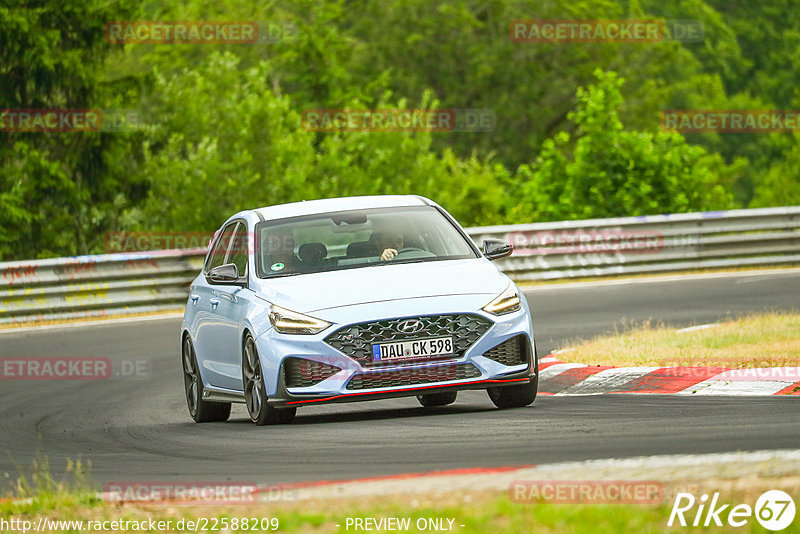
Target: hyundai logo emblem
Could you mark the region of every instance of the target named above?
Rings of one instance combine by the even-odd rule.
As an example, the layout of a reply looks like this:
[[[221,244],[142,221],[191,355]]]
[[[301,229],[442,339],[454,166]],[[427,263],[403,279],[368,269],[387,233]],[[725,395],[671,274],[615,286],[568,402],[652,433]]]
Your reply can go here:
[[[397,326],[397,330],[402,333],[408,334],[412,334],[418,332],[424,327],[421,321],[412,319],[400,322]]]

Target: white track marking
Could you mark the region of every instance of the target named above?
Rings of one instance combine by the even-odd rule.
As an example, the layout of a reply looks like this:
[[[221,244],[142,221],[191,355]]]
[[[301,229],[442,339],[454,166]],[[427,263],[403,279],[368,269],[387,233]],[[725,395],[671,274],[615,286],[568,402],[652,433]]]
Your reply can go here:
[[[540,380],[546,380],[558,375],[567,370],[574,368],[587,367],[585,364],[569,363],[563,363],[550,366],[540,371],[539,374]]]
[[[557,395],[588,394],[607,393],[615,390],[632,380],[639,378],[655,370],[661,369],[661,367],[619,367],[605,370],[595,374],[557,394]]]
[[[771,381],[733,381],[719,380],[715,377],[690,387],[676,394],[679,395],[720,395],[743,396],[766,396],[773,395],[779,391],[793,384],[795,382]]]
[[[741,381],[747,382],[758,381],[781,381],[790,383],[800,382],[800,367],[777,367],[773,368],[751,368],[733,369],[712,377],[716,380]]]
[[[719,323],[711,323],[709,324],[699,325],[680,329],[676,330],[676,333],[686,333],[696,331],[703,330],[719,326]]]

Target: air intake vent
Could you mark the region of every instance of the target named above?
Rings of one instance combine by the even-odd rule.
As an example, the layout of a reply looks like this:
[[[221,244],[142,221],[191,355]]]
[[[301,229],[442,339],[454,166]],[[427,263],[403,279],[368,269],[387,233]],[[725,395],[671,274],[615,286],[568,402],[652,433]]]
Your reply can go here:
[[[403,369],[381,372],[368,373],[355,375],[348,384],[348,390],[357,390],[415,385],[473,378],[480,376],[480,372],[473,364],[460,364],[458,365],[441,365],[433,367],[426,367],[411,369]]]
[[[483,354],[483,356],[504,365],[509,366],[524,364],[528,362],[527,339],[525,335],[518,335],[492,348]]]
[[[284,363],[285,381],[287,387],[305,387],[312,386],[332,376],[341,370],[339,367],[334,366],[320,362],[298,358],[287,358]]]

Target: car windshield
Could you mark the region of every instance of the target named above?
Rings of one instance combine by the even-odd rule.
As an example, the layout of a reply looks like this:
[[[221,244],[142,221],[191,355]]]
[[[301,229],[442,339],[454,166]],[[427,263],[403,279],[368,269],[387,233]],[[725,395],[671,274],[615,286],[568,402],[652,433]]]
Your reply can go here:
[[[272,277],[403,263],[463,259],[479,257],[467,239],[439,210],[429,206],[344,211],[297,217],[258,224],[256,231],[256,266],[259,277]]]

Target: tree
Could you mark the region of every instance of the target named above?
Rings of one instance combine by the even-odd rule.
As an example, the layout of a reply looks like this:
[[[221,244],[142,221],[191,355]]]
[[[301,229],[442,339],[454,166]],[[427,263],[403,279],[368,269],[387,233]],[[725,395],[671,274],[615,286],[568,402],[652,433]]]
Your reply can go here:
[[[0,257],[41,257],[87,253],[113,223],[119,212],[137,194],[137,185],[126,179],[123,172],[132,153],[126,135],[102,132],[14,132],[7,121],[0,131],[0,200],[2,204],[0,211]],[[0,34],[4,38],[0,50],[0,109],[87,109],[119,104],[131,85],[129,80],[107,80],[102,70],[104,57],[111,52],[103,38],[103,26],[106,21],[132,16],[134,3],[125,0],[115,5],[97,0],[84,2],[44,0],[31,7],[29,2],[15,0],[0,6]]]
[[[271,67],[267,61],[242,70],[239,58],[230,52],[213,52],[201,63],[180,73],[156,73],[153,97],[149,102],[150,116],[158,118],[144,146],[144,163],[139,172],[150,184],[148,199],[140,209],[131,210],[126,217],[131,230],[208,231],[216,229],[229,215],[241,210],[268,205],[327,197],[378,194],[426,194],[449,208],[467,224],[496,224],[504,219],[502,190],[498,179],[504,171],[484,158],[459,159],[449,150],[440,155],[431,149],[432,132],[389,132],[347,131],[328,133],[310,131],[302,121],[302,116],[289,96],[276,94],[269,80]],[[378,108],[405,108],[405,101],[391,101],[389,93],[379,103]],[[428,94],[423,101],[426,109],[434,109],[438,103]],[[363,110],[365,104],[353,99],[346,107]]]
[[[794,143],[768,171],[756,189],[753,200],[750,205],[751,208],[800,205],[800,139],[796,133],[792,138]]]
[[[523,183],[520,196],[523,202],[510,209],[516,221],[581,219],[721,209],[732,207],[732,198],[723,185],[735,176],[736,166],[727,167],[718,155],[708,154],[703,147],[688,145],[678,133],[668,132],[624,131],[618,112],[624,103],[619,89],[624,81],[612,72],[604,73],[599,70],[595,72],[597,82],[577,91],[578,108],[569,114],[577,129],[577,137],[570,153],[570,135],[564,132],[545,142],[542,152],[532,165],[522,165],[516,176]]]

